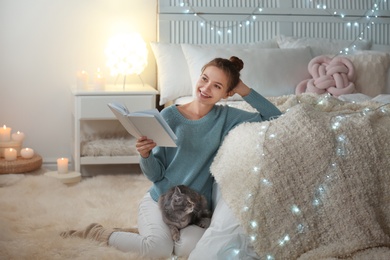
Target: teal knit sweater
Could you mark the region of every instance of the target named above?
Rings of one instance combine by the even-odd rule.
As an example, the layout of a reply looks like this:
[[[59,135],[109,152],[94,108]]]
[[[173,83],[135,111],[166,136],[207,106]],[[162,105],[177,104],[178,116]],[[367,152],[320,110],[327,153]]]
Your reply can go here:
[[[150,190],[151,196],[155,201],[172,186],[183,184],[188,186],[204,195],[207,199],[210,207],[211,203],[212,187],[214,179],[210,172],[210,166],[224,138],[231,129],[243,122],[257,122],[270,119],[272,117],[282,114],[275,106],[262,96],[252,89],[250,94],[243,98],[260,113],[253,113],[223,105],[215,105],[207,115],[198,120],[189,120],[182,115],[174,105],[166,108],[161,111],[162,115],[177,136],[177,147],[155,147],[148,158],[142,158],[140,162],[141,168],[146,177],[154,183]]]

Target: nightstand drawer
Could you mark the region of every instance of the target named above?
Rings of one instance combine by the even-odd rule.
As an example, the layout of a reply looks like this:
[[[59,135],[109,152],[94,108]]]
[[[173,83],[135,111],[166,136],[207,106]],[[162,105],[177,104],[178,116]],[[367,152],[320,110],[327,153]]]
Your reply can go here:
[[[155,106],[155,95],[136,95],[126,96],[120,95],[122,96],[84,96],[79,98],[78,103],[78,110],[79,119],[115,119],[114,115],[107,105],[108,103],[112,102],[116,102],[126,105],[130,112],[148,109]]]

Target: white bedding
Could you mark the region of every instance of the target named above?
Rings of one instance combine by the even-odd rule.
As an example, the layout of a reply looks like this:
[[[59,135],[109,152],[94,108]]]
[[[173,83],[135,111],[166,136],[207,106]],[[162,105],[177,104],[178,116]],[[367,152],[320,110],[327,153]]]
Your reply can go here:
[[[377,96],[372,98],[372,97],[359,93],[354,93],[356,94],[352,94],[342,95],[338,97],[338,98],[343,101],[354,102],[359,102],[372,101],[385,104],[390,103],[390,94],[381,94]]]
[[[378,95],[375,97],[371,97],[367,95],[360,93],[353,93],[355,94],[350,94],[342,95],[338,97],[339,100],[348,102],[357,103],[365,102],[370,101],[386,104],[390,103],[390,94],[382,94]],[[231,99],[227,100],[222,100],[217,104],[226,105],[243,109],[250,111],[256,111],[248,105],[246,102],[238,99],[237,100]],[[185,104],[190,102],[194,99],[193,96],[184,96],[186,97],[181,97],[175,100],[174,103],[178,105]],[[270,101],[275,100],[273,101],[282,100],[277,97],[269,97]],[[291,95],[287,95],[284,97],[288,97]]]

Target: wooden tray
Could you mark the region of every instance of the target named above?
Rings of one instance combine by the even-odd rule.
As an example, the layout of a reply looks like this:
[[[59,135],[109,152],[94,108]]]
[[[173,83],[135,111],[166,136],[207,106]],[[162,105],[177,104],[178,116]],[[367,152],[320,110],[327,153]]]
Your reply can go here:
[[[36,170],[40,168],[42,164],[42,158],[40,155],[36,154],[32,157],[33,158],[27,159],[21,157],[17,157],[17,159],[12,161],[6,161],[5,158],[0,158],[0,174],[13,173],[23,173],[30,172]]]

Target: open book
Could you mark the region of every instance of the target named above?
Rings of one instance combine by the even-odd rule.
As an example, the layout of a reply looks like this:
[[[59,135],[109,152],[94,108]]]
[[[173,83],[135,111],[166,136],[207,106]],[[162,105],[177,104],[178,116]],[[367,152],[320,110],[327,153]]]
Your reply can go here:
[[[118,103],[109,103],[108,105],[111,110],[127,131],[133,136],[137,138],[142,136],[146,136],[151,139],[159,146],[172,147],[176,147],[176,143],[177,137],[169,126],[160,114],[158,110],[154,109],[136,112],[129,112],[126,106]]]

